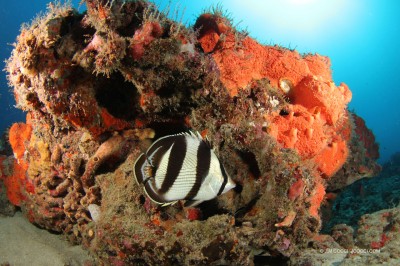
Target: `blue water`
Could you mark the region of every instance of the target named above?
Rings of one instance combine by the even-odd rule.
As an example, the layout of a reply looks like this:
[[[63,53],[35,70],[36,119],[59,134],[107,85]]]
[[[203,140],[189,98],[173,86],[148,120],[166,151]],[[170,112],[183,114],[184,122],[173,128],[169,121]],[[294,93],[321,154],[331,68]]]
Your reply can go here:
[[[204,9],[220,3],[228,12],[238,26],[249,31],[251,36],[265,44],[277,44],[297,50],[302,53],[317,53],[329,56],[331,60],[334,80],[337,85],[344,81],[354,93],[349,108],[365,119],[368,127],[372,129],[380,145],[381,162],[388,160],[391,154],[400,150],[400,111],[398,102],[400,97],[400,51],[400,0],[283,0],[279,1],[273,0],[205,0],[201,1],[185,0],[176,1],[154,0],[164,10],[170,1],[170,11],[180,10],[176,18],[189,25],[194,23],[195,19]],[[47,0],[20,0],[18,1],[4,1],[0,7],[0,46],[1,68],[4,68],[3,60],[9,57],[12,48],[9,44],[13,43],[19,31],[21,23],[28,22],[39,12],[45,10]],[[3,72],[0,76],[0,132],[13,123],[24,119],[23,113],[13,107],[14,101]],[[79,0],[73,0],[73,5],[78,7]],[[170,12],[174,18],[176,13]]]

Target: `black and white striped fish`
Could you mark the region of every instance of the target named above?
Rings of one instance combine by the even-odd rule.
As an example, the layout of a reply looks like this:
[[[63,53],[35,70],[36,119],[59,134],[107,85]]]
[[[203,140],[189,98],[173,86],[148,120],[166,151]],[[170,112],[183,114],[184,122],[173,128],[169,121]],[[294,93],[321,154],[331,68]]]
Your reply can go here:
[[[180,200],[187,200],[185,206],[194,206],[200,203],[214,198],[228,191],[236,186],[227,173],[207,141],[203,140],[199,133],[190,132],[173,135],[169,135],[158,139],[149,147],[146,153],[142,153],[137,159],[135,163],[134,170],[136,181],[143,186],[148,197],[153,201],[159,204],[166,205],[172,204]]]

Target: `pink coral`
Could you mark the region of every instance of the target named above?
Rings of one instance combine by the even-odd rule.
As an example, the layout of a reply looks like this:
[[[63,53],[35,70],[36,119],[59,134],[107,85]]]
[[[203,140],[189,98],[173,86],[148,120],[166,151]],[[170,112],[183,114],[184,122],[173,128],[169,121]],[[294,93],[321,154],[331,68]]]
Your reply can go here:
[[[141,59],[145,51],[146,46],[147,46],[155,39],[160,37],[163,33],[163,29],[161,25],[157,22],[155,21],[150,21],[145,23],[144,23],[140,29],[136,30],[136,31],[132,39],[130,47],[130,52],[133,59],[137,60]]]

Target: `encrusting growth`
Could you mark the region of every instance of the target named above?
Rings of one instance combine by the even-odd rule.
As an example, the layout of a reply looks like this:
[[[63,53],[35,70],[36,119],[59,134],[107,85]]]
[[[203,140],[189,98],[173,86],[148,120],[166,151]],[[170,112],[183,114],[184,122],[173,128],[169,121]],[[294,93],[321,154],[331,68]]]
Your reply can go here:
[[[13,89],[18,108],[27,112],[27,121],[12,126],[8,135],[15,157],[0,157],[0,174],[11,203],[20,207],[29,220],[41,227],[64,234],[73,242],[83,244],[103,264],[231,264],[252,265],[256,255],[265,256],[295,257],[310,246],[310,241],[318,241],[321,224],[320,207],[330,186],[340,189],[365,175],[380,171],[376,163],[378,148],[372,135],[361,119],[346,110],[352,96],[346,84],[335,85],[332,80],[329,58],[318,55],[305,55],[277,46],[265,46],[233,27],[228,19],[218,12],[202,14],[191,29],[168,18],[147,1],[124,1],[86,0],[87,11],[82,14],[68,6],[52,5],[46,14],[23,27],[7,64],[8,80]],[[134,179],[134,162],[157,139],[189,130],[201,132],[202,137],[208,139],[223,168],[237,186],[233,189],[193,208],[186,208],[181,201],[171,206],[161,207],[150,200]]]

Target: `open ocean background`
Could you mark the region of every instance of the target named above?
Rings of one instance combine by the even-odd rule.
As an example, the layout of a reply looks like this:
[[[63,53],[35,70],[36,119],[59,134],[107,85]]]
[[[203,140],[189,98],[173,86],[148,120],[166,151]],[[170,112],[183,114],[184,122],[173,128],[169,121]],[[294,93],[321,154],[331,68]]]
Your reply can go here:
[[[205,0],[201,1],[185,0],[176,1],[154,0],[153,2],[160,6],[160,10],[165,10],[169,6],[171,18],[180,20],[187,25],[193,25],[198,15],[211,6],[220,5],[240,28],[249,30],[251,36],[264,44],[272,45],[276,44],[305,53],[316,53],[330,57],[332,66],[334,80],[337,85],[343,82],[347,84],[353,93],[353,98],[349,106],[350,110],[354,111],[365,120],[368,127],[372,129],[380,146],[380,163],[387,161],[393,153],[400,151],[400,37],[400,0],[283,0],[279,1],[273,0]],[[5,67],[4,61],[10,56],[12,49],[22,23],[30,22],[38,13],[44,12],[49,1],[43,0],[20,0],[18,1],[3,1],[0,7],[0,47],[1,69]],[[4,131],[14,122],[25,120],[25,114],[14,107],[15,103],[11,88],[7,86],[6,73],[2,72],[0,76],[0,132]],[[79,0],[75,0],[71,3],[80,11],[84,11],[84,6],[79,7]]]

